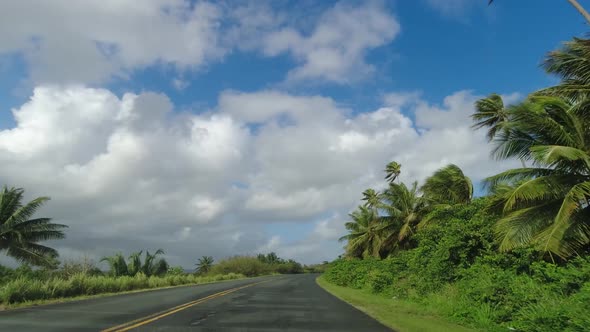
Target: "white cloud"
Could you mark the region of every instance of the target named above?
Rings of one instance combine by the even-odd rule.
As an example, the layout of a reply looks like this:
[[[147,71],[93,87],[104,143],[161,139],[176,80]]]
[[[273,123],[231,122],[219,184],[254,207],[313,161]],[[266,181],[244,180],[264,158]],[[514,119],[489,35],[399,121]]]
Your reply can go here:
[[[286,93],[272,90],[250,93],[246,93],[235,91],[226,91],[221,93],[218,107],[220,111],[224,112],[241,121],[251,123],[262,123],[271,120],[279,121],[283,117],[287,117],[297,121],[302,120],[310,120],[331,115],[339,109],[335,102],[330,98],[318,96],[305,97],[293,96]]]
[[[172,80],[172,84],[174,87],[175,88],[180,91],[186,89],[190,84],[191,83],[187,80],[185,80],[178,78],[176,78]]]
[[[465,14],[474,7],[482,7],[486,5],[487,1],[461,0],[426,0],[427,4],[442,15],[447,17],[454,18],[463,19]]]
[[[254,253],[266,244],[286,257],[296,257],[310,262],[321,258],[312,252],[325,251],[322,260],[338,254],[343,246],[335,241],[342,233],[346,214],[358,204],[362,190],[383,185],[383,166],[392,159],[402,163],[402,181],[422,180],[438,168],[454,162],[476,181],[509,165],[491,161],[488,156],[490,148],[482,132],[473,132],[469,116],[478,97],[467,91],[460,91],[444,99],[441,105],[428,104],[413,93],[384,96],[386,106],[372,112],[356,114],[339,106],[334,100],[320,96],[298,96],[270,90],[251,93],[229,92],[221,93],[217,107],[205,114],[178,113],[165,95],[150,93],[115,95],[107,90],[81,87],[39,86],[26,103],[13,110],[16,127],[0,131],[0,173],[6,183],[24,187],[29,196],[51,195],[53,199],[41,212],[71,226],[67,239],[54,244],[66,252],[92,252],[97,256],[121,250],[128,251],[144,248],[165,247],[175,263],[189,264],[195,256],[206,254],[218,257],[239,253]],[[264,222],[314,223],[314,230],[298,240],[287,241],[264,231]],[[250,129],[251,124],[257,124],[257,130]],[[415,112],[415,122],[409,115]]]
[[[139,3],[135,1],[93,1],[75,2],[64,0],[45,2],[25,0],[21,1],[4,1],[0,3],[0,54],[24,53],[31,66],[30,71],[34,82],[101,82],[116,76],[125,76],[132,70],[158,63],[169,63],[181,68],[196,68],[209,60],[222,56],[226,51],[217,38],[222,13],[216,5],[200,2],[193,4],[184,0],[150,0]]]
[[[311,34],[305,35],[291,27],[286,27],[268,34],[263,40],[263,48],[266,55],[273,56],[283,53],[290,53],[301,65],[288,73],[288,80],[301,80],[318,79],[342,83],[353,81],[369,74],[373,71],[373,67],[364,61],[365,53],[369,50],[388,44],[400,32],[400,25],[379,2],[368,2],[357,8],[340,2],[324,13],[318,20]]]
[[[355,7],[339,2],[317,17],[312,33],[306,34],[307,27],[297,23],[292,12],[287,9],[258,2],[227,4],[213,2],[180,0],[145,0],[139,4],[133,0],[111,1],[92,0],[81,2],[62,0],[48,2],[24,1],[0,1],[0,55],[23,55],[29,66],[30,85],[53,83],[67,84],[78,83],[101,83],[117,78],[128,78],[134,70],[162,64],[174,68],[180,72],[202,68],[209,63],[218,62],[229,52],[235,49],[243,51],[259,51],[266,56],[276,56],[283,53],[291,54],[299,65],[288,73],[289,80],[316,79],[342,83],[354,80],[373,71],[373,67],[364,60],[365,54],[372,49],[389,43],[399,32],[399,24],[378,1]],[[188,85],[188,79],[172,79],[173,86],[181,91]]]

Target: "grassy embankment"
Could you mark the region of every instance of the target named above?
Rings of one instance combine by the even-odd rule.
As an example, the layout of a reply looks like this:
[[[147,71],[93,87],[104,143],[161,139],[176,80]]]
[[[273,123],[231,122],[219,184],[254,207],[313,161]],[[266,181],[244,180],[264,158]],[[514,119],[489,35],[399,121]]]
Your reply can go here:
[[[388,298],[381,295],[371,293],[366,290],[361,290],[338,286],[327,282],[323,277],[319,277],[316,282],[326,290],[335,296],[350,304],[374,318],[383,324],[397,331],[403,332],[439,331],[468,332],[477,330],[461,326],[448,321],[432,312],[429,308],[423,307],[417,304],[397,299]]]

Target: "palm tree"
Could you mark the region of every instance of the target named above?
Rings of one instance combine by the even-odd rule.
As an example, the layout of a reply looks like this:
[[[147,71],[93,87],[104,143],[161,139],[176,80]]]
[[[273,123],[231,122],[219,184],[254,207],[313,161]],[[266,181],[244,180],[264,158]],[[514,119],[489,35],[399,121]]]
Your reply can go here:
[[[451,164],[436,171],[433,175],[426,179],[425,184],[420,188],[424,196],[429,203],[433,205],[449,205],[470,203],[473,196],[473,186],[471,181],[462,171],[459,167],[453,164]]]
[[[346,251],[348,256],[358,258],[375,257],[379,257],[379,248],[381,240],[379,234],[381,226],[379,222],[378,216],[374,210],[364,206],[359,206],[357,210],[348,215],[353,219],[346,223],[345,227],[350,233],[340,238],[339,241],[347,241]]]
[[[398,178],[401,173],[401,164],[398,163],[394,161],[392,161],[386,165],[386,170],[385,168],[386,175],[385,179],[390,183],[392,183]]]
[[[108,263],[110,270],[110,274],[115,277],[129,275],[128,267],[124,257],[122,253],[118,253],[112,256],[106,256],[101,259],[100,262],[106,261]]]
[[[200,274],[205,274],[209,272],[213,266],[214,260],[212,256],[202,256],[198,261],[196,264],[197,266],[196,272]]]
[[[68,226],[52,223],[50,218],[40,218],[30,219],[35,213],[37,209],[50,199],[49,197],[39,197],[24,205],[22,203],[24,191],[22,188],[8,188],[5,185],[0,193],[0,251],[5,251],[7,255],[21,262],[36,265],[46,265],[51,263],[52,259],[58,256],[57,250],[37,243],[46,240],[63,239],[65,236],[62,230]]]
[[[411,236],[415,231],[416,227],[428,211],[428,207],[427,200],[419,194],[417,182],[414,182],[411,187],[407,187],[404,183],[398,184],[393,183],[382,193],[383,201],[382,208],[388,215],[381,217],[382,225],[378,232],[384,233],[384,238],[381,248],[382,254],[386,255],[398,249],[403,249],[411,247]]]
[[[159,259],[158,261],[155,261],[158,255],[163,255],[164,253],[163,249],[158,249],[154,254],[150,254],[147,250],[143,265],[141,269],[141,272],[148,276],[153,275],[160,275],[166,272],[168,266],[167,262],[163,259]]]
[[[143,251],[139,251],[139,252],[132,253],[128,258],[128,264],[127,268],[128,272],[129,275],[133,276],[140,272],[142,267],[141,256]]]
[[[508,110],[509,125],[507,130],[497,136],[497,145],[492,153],[497,157],[503,159],[517,157],[532,161],[534,167],[514,169],[499,174],[487,179],[487,185],[493,188],[497,184],[504,184],[499,200],[503,207],[504,215],[497,225],[497,230],[502,240],[500,246],[501,250],[510,250],[519,246],[531,244],[542,250],[553,253],[565,258],[590,245],[590,100],[586,99],[576,103],[556,97],[534,96]],[[505,183],[513,184],[506,188]]]

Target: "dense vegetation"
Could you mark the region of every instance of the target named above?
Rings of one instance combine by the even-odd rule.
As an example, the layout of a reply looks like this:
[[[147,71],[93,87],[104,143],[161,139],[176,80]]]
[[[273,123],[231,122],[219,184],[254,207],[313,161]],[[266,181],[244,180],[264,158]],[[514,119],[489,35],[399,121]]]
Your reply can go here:
[[[535,92],[515,105],[505,105],[500,95],[493,94],[476,102],[473,118],[475,129],[485,128],[496,159],[519,159],[522,166],[488,177],[483,183],[489,195],[474,199],[472,181],[455,165],[449,165],[436,172],[421,185],[417,183],[407,185],[401,182],[402,166],[395,162],[386,165],[387,188],[381,192],[369,188],[362,193],[365,204],[351,214],[351,221],[345,225],[349,233],[340,239],[347,242],[344,258],[334,262],[325,274],[326,281],[342,286],[366,289],[398,300],[415,302],[460,322],[489,330],[515,329],[521,331],[590,331],[590,259],[590,94],[590,66],[590,39],[574,39],[562,48],[549,54],[544,64],[546,70],[563,78],[559,85]]]
[[[303,265],[293,260],[285,260],[278,257],[275,253],[272,252],[266,255],[260,253],[257,257],[251,256],[236,256],[222,260],[211,268],[211,273],[223,274],[231,272],[238,273],[248,276],[255,276],[275,273],[284,274],[289,274],[304,273]]]

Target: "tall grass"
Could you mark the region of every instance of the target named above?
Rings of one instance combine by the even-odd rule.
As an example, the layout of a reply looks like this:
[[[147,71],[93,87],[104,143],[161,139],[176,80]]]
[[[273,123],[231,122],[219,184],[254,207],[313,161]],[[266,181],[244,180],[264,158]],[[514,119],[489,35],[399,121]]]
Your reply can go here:
[[[162,287],[205,283],[210,282],[245,278],[242,274],[233,273],[203,276],[187,275],[168,275],[160,277],[152,276],[148,277],[141,273],[134,276],[111,277],[107,276],[92,276],[82,273],[77,273],[68,278],[53,278],[46,280],[35,280],[23,277],[10,281],[0,286],[0,303],[7,304],[12,304],[30,301],[45,300],[87,295],[92,295]]]

